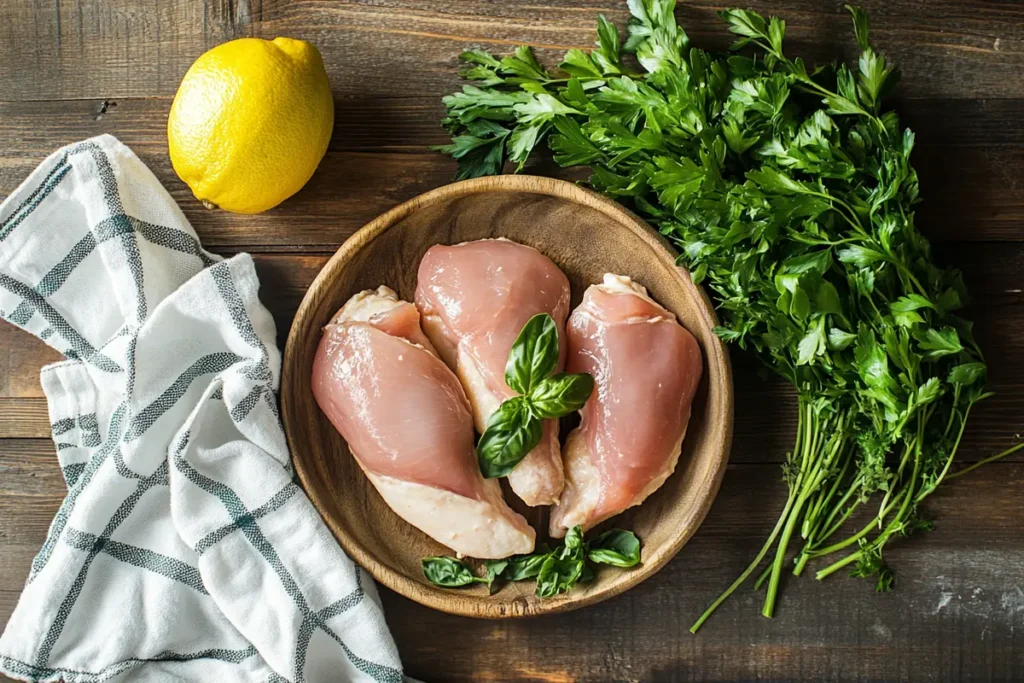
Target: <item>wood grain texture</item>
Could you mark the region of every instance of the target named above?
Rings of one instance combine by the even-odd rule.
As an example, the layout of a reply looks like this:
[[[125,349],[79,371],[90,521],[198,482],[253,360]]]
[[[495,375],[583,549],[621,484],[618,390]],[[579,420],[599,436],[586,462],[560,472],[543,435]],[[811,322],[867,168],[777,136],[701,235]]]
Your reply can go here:
[[[961,478],[929,500],[928,511],[937,522],[937,531],[895,544],[887,556],[897,572],[895,591],[878,596],[868,582],[836,576],[824,582],[785,580],[776,617],[769,621],[760,617],[761,594],[743,590],[721,608],[696,637],[685,631],[703,608],[752,558],[784,503],[785,491],[774,465],[729,465],[720,494],[701,528],[673,560],[654,577],[622,595],[580,611],[525,620],[484,621],[451,616],[424,607],[383,588],[381,592],[386,614],[409,674],[430,683],[496,681],[552,682],[651,681],[659,682],[804,679],[846,681],[880,680],[949,681],[1017,680],[1024,658],[1019,627],[1024,604],[1017,591],[1024,588],[1024,541],[1019,532],[1019,494],[1024,481],[1024,464],[996,464]],[[0,447],[0,623],[6,622],[65,489],[48,440],[5,440]]]
[[[0,83],[5,83],[3,99],[89,98],[100,92],[104,97],[145,96],[174,92],[186,69],[199,54],[221,42],[249,34],[260,13],[260,0],[228,0],[136,2],[129,0],[77,0],[73,2],[40,2],[9,0],[0,5]]]
[[[728,354],[713,328],[718,325],[709,300],[678,265],[664,241],[638,218],[604,197],[567,182],[531,176],[497,176],[445,186],[396,207],[354,234],[325,265],[300,304],[284,352],[281,399],[282,417],[297,473],[309,497],[345,550],[382,584],[425,605],[456,615],[490,618],[521,617],[566,611],[593,604],[626,591],[657,572],[694,534],[714,500],[727,462],[733,427],[733,386]],[[692,408],[680,462],[672,476],[642,505],[616,517],[608,523],[630,529],[643,539],[642,566],[626,572],[600,572],[594,581],[553,599],[538,599],[528,582],[506,584],[492,595],[482,586],[455,592],[432,585],[422,575],[420,559],[451,552],[393,514],[363,474],[340,435],[315,404],[311,386],[313,362],[323,329],[346,301],[360,291],[388,285],[407,301],[414,297],[418,264],[428,247],[502,236],[533,247],[550,258],[569,277],[574,307],[586,288],[609,271],[636,279],[692,333],[703,351],[704,371]],[[547,529],[546,508],[522,510],[536,530]]]
[[[342,0],[211,0],[202,3],[179,0],[145,3],[126,0],[50,3],[7,0],[0,10],[0,81],[8,85],[3,99],[106,98],[170,96],[191,60],[216,43],[245,34],[269,38],[283,35],[315,41],[327,55],[328,74],[338,90],[376,96],[401,93],[434,97],[453,85],[457,54],[470,46],[505,52],[522,43],[536,44],[542,57],[556,61],[570,47],[589,47],[595,40],[595,17],[599,13],[622,25],[628,17],[624,2],[617,0],[502,0]],[[1024,97],[1024,84],[1018,74],[1024,63],[1024,9],[1018,3],[945,0],[922,2],[865,1],[861,4],[872,14],[874,42],[903,66],[906,94],[916,97]],[[759,11],[779,14],[786,20],[790,52],[821,61],[853,52],[850,22],[839,1],[789,0],[785,4],[763,0],[747,3]],[[723,50],[731,40],[714,11],[723,5],[703,0],[680,3],[678,16],[690,37],[701,45]]]
[[[1019,633],[1022,600],[1020,540],[1005,527],[1020,520],[1015,499],[1024,469],[1019,465],[1000,465],[948,488],[930,506],[937,516],[938,531],[898,545],[886,553],[896,572],[897,590],[878,595],[868,582],[837,576],[822,582],[807,579],[785,581],[775,619],[759,616],[764,594],[747,589],[736,594],[694,637],[686,630],[706,605],[752,558],[784,503],[784,492],[772,472],[756,466],[730,467],[716,503],[700,531],[662,572],[629,592],[579,612],[524,621],[484,622],[447,617],[385,592],[384,605],[410,675],[436,681],[519,681],[550,682],[650,681],[661,683],[716,681],[1016,681],[1024,667],[1024,654]],[[978,497],[988,499],[995,514],[990,520],[977,513]],[[471,643],[455,657],[450,643]],[[444,631],[444,639],[424,638],[424,633]]]
[[[973,413],[961,455],[964,461],[975,461],[1015,444],[1015,434],[1024,428],[1024,346],[1024,295],[1018,290],[1024,287],[1024,244],[974,243],[939,243],[936,256],[942,263],[955,263],[963,268],[974,302],[967,316],[975,320],[978,339],[991,366],[999,369],[989,378],[989,387],[998,395],[978,406]],[[762,378],[757,362],[734,350],[736,401],[735,439],[732,462],[781,462],[791,442],[796,423],[796,402],[793,390],[782,381],[772,378]],[[37,408],[24,410],[22,417],[7,419],[0,410],[0,428],[13,437],[48,436],[49,423],[38,381],[39,367],[61,357],[43,343],[0,320],[0,398],[22,398],[37,401]],[[261,299],[274,315],[282,348],[295,311],[305,292],[330,256],[324,253],[254,253],[254,259],[261,282]]]
[[[0,398],[0,439],[17,438],[48,438],[50,434],[50,424],[46,402],[44,398]]]
[[[243,216],[204,208],[173,172],[168,158],[165,126],[171,99],[97,99],[75,101],[5,102],[0,91],[0,147],[6,151],[0,163],[0,196],[10,193],[47,154],[60,145],[103,133],[112,133],[133,149],[167,187],[209,249],[303,247],[324,250],[337,248],[354,231],[394,205],[452,180],[455,163],[427,147],[448,141],[438,122],[444,113],[439,96],[458,87],[458,77],[429,96],[346,94],[335,84],[336,125],[328,151],[309,184],[284,204],[260,216]],[[1024,99],[965,100],[913,99],[900,101],[898,109],[918,136],[913,159],[921,177],[923,197],[918,223],[929,237],[948,240],[1022,240],[1019,226],[1024,220],[1024,137],[1018,122],[1024,107]],[[528,165],[526,172],[572,179],[587,177],[585,171],[558,169],[543,155]]]
[[[282,342],[303,293],[329,256],[354,230],[399,203],[451,180],[454,165],[425,147],[442,142],[440,96],[458,87],[456,55],[469,46],[505,53],[521,42],[533,42],[546,63],[557,61],[565,47],[590,45],[599,11],[621,25],[625,18],[623,0],[64,0],[0,0],[0,198],[8,194],[47,153],[68,142],[109,131],[131,146],[172,193],[209,248],[219,252],[255,251],[264,300],[274,313]],[[937,532],[900,543],[886,556],[897,568],[897,591],[877,597],[866,583],[841,577],[787,583],[776,620],[759,618],[759,599],[749,592],[726,604],[695,638],[684,629],[757,550],[784,500],[777,464],[791,443],[795,405],[790,388],[758,379],[756,364],[734,352],[737,420],[732,458],[720,495],[701,530],[659,574],[624,595],[572,614],[500,623],[449,617],[382,590],[387,614],[410,674],[429,681],[782,680],[1019,680],[1024,667],[1020,594],[1023,464],[993,465],[944,487],[928,504],[939,525]],[[939,260],[963,266],[975,302],[971,313],[993,371],[989,384],[1000,394],[974,413],[961,455],[971,461],[1011,445],[1024,427],[1024,124],[1024,3],[1013,0],[868,0],[876,44],[904,68],[895,107],[918,135],[915,156],[925,200],[917,222],[937,243]],[[164,128],[171,97],[190,61],[214,44],[241,35],[304,37],[321,47],[332,83],[338,116],[329,152],[308,188],[263,217],[241,217],[203,210],[169,168]],[[7,324],[0,327],[0,431],[23,439],[0,438],[0,624],[5,622],[64,490],[50,439],[35,439],[48,429],[37,370],[60,356]],[[793,53],[819,60],[853,54],[848,22],[839,0],[762,0],[741,3],[785,17]],[[723,47],[729,40],[712,13],[721,3],[680,1],[678,13],[695,43]],[[542,161],[533,171],[566,175]]]

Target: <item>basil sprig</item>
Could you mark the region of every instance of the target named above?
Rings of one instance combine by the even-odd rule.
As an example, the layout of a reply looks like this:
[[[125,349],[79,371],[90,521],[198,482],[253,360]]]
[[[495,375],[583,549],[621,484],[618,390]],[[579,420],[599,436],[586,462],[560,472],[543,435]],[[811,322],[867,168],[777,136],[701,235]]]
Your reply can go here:
[[[536,578],[536,596],[546,598],[568,592],[577,584],[591,581],[594,577],[594,571],[590,564],[602,564],[625,568],[632,567],[640,563],[640,542],[632,532],[614,529],[603,533],[589,543],[584,542],[581,526],[570,529],[563,543],[554,549],[542,545],[532,554],[518,555],[503,559],[485,561],[486,576],[476,576],[465,562],[449,557],[433,557],[422,560],[424,576],[433,583],[445,587],[460,587],[483,582],[492,590],[497,580],[516,581]]]
[[[583,543],[581,527],[577,526],[569,530],[566,536],[564,544],[559,552],[551,552],[545,558],[538,573],[536,593],[538,597],[546,598],[570,591],[583,577],[586,566],[586,550]],[[591,579],[594,573],[590,571]]]
[[[475,576],[470,568],[463,562],[455,558],[443,556],[423,558],[421,564],[424,575],[430,582],[436,585],[446,587],[460,587],[481,582],[491,584],[487,578]]]
[[[502,477],[510,473],[540,441],[542,433],[542,420],[561,417],[582,408],[593,391],[594,381],[590,374],[553,373],[560,357],[557,327],[549,314],[537,314],[526,323],[511,348],[505,371],[505,380],[509,387],[520,394],[503,402],[490,418],[477,446],[477,453],[481,471],[486,478]]]
[[[634,566],[640,562],[640,542],[633,533],[619,529],[614,529],[603,533],[589,544],[588,559],[593,562],[626,568]]]

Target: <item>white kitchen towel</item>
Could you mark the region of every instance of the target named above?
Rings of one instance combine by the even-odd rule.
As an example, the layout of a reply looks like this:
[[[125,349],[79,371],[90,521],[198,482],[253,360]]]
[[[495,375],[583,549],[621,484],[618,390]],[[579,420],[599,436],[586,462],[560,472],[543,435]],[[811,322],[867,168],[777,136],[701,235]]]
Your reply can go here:
[[[224,260],[203,250],[185,216],[148,168],[114,137],[102,136],[54,152],[0,207],[0,316],[46,341],[69,359],[41,370],[56,449],[68,490],[0,642],[0,670],[18,679],[48,681],[402,681],[401,665],[372,581],[343,553],[295,481],[275,399],[281,369],[273,319],[258,299],[259,284],[250,255],[243,254]]]

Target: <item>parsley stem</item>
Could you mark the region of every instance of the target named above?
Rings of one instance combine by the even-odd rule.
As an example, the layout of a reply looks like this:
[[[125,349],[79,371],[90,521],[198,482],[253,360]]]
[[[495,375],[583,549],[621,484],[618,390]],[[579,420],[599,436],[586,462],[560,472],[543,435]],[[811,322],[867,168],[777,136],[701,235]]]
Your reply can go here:
[[[981,461],[972,467],[947,477],[947,473],[959,448],[966,426],[968,418],[974,403],[968,405],[964,413],[960,428],[958,432],[957,437],[950,451],[943,468],[933,483],[923,489],[918,495],[918,502],[929,495],[945,478],[951,478],[980,465],[985,463],[986,459]],[[1003,453],[991,457],[997,459],[1004,456],[1009,453]],[[1008,452],[1013,452],[1012,449]]]
[[[858,532],[842,541],[820,550],[816,550],[811,553],[812,557],[819,557],[828,555],[843,549],[855,543],[868,534],[876,527],[876,522],[873,520]],[[905,496],[908,490],[904,489],[900,493],[895,499],[890,502],[884,512],[887,515]]]
[[[914,450],[914,469],[910,480],[900,497],[904,499],[899,510],[887,526],[871,544],[879,552],[894,532],[901,530],[907,517],[909,506],[914,497],[914,490],[918,477],[921,459],[921,450],[919,444]],[[820,571],[816,575],[816,580],[821,580],[845,566],[863,557],[865,550],[862,548]],[[919,439],[923,432],[924,424],[921,420],[918,429]]]
[[[950,408],[950,412],[946,427],[942,437],[945,438],[948,436],[953,424],[954,419],[958,411],[954,408],[959,402],[961,390],[961,385],[956,385],[954,389],[954,406]],[[966,422],[966,414],[964,417],[964,422]],[[970,406],[969,404],[968,409],[969,411]]]
[[[842,447],[845,455],[843,467],[835,477],[832,485],[828,492],[821,496],[810,515],[811,523],[808,529],[802,535],[809,543],[822,522],[821,513],[834,497],[840,484],[844,482],[848,469],[853,461],[844,437],[844,443]],[[850,487],[838,506],[832,506],[832,513],[825,521],[826,525],[844,503],[853,487]]]
[[[913,450],[913,443],[906,445],[897,470],[892,481],[898,481],[902,475],[906,465],[909,461],[910,456]],[[878,510],[877,519],[878,529],[882,528],[884,517],[884,513],[893,492],[893,487],[890,486],[883,497]]]
[[[861,555],[860,551],[858,551],[848,555],[842,559],[823,569],[817,572],[815,576],[816,580],[821,580],[857,560]]]
[[[929,292],[921,284],[917,278],[901,260],[894,258],[887,258],[886,260],[897,268],[898,271],[909,279],[911,283],[915,286],[919,293],[927,299],[929,298]]]
[[[1024,441],[1016,445],[997,454],[990,456],[954,473],[945,476],[946,480],[952,479],[968,473],[981,466],[998,460],[1014,453],[1024,448]]]
[[[774,543],[783,526],[786,522],[795,499],[795,487],[791,487],[786,503],[778,519],[774,528],[754,559],[733,583],[720,595],[716,598],[690,628],[690,632],[695,634],[703,624],[717,609],[724,601],[744,583],[760,564]],[[798,422],[794,446],[790,456],[791,460],[801,448],[805,439],[804,425],[809,418],[809,407],[805,405],[805,401],[801,400],[798,415]]]
[[[764,570],[755,582],[754,586],[754,590],[760,590],[761,587],[771,574],[773,568],[773,564],[769,564]]]
[[[838,503],[832,510],[823,525],[826,530],[813,544],[809,541],[809,545],[811,549],[819,543],[831,538],[846,521],[859,503],[854,504],[848,508],[844,507],[850,498],[856,492],[861,491],[861,481],[859,478],[857,482],[850,486]],[[836,516],[840,511],[844,511],[836,521],[832,523]]]
[[[801,471],[794,489],[799,491],[793,508],[790,512],[778,544],[768,583],[762,614],[770,619],[773,615],[786,554],[791,537],[807,501],[819,486],[828,468],[842,445],[841,437],[837,438],[840,433],[829,430],[830,424],[823,424],[817,415],[810,398],[801,395],[801,403],[807,403],[808,418],[808,428],[813,434],[810,440],[806,440],[801,460]],[[825,442],[824,437],[829,432],[829,440]]]
[[[787,522],[780,538],[769,582],[762,613],[766,618],[771,618],[773,614],[786,551],[797,519],[807,497],[802,495],[797,499],[794,509],[789,513]]]
[[[745,582],[761,562],[773,544],[788,516],[795,497],[791,494],[773,530],[757,555],[744,571],[705,611],[690,628],[690,632],[695,634],[703,624],[730,595]]]
[[[798,80],[803,84],[808,85],[827,97],[839,97],[838,94],[831,91],[818,84],[810,78],[797,75]],[[875,122],[883,133],[887,132],[884,123],[876,116],[860,107],[856,107],[859,114]],[[781,54],[779,59],[782,59]]]
[[[864,229],[857,217],[857,215],[850,205],[831,194],[821,192],[809,191],[805,191],[805,194],[818,197],[840,206],[844,208],[846,212],[839,211],[840,215],[851,225],[858,234],[870,238],[870,236]]]
[[[802,552],[798,557],[793,571],[794,576],[800,576],[810,558],[810,555]]]

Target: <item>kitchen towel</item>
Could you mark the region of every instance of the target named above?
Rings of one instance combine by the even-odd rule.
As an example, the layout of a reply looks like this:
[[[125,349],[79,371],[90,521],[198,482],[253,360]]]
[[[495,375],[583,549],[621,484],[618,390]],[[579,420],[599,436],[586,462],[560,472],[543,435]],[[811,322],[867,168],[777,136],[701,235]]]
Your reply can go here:
[[[31,567],[29,579],[0,641],[0,670],[16,679],[48,681],[402,681],[401,665],[372,580],[344,554],[295,480],[275,398],[281,371],[273,319],[258,298],[259,283],[249,254],[223,259],[205,252],[181,210],[147,167],[117,139],[103,135],[54,152],[0,207],[0,316],[38,337],[68,357],[41,370],[58,460],[69,490]]]

